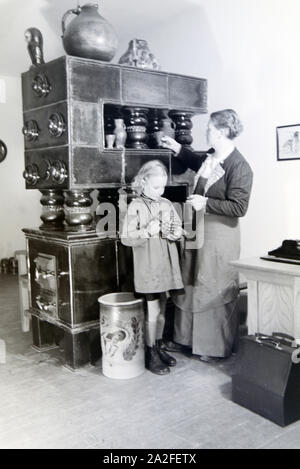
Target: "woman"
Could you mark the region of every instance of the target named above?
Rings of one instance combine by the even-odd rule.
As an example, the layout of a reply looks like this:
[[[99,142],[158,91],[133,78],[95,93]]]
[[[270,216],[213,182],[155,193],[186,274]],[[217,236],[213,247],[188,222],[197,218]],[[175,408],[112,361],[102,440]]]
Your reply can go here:
[[[198,220],[197,242],[186,247],[182,253],[182,277],[186,294],[175,297],[176,311],[174,329],[174,342],[166,345],[166,349],[174,351],[181,349],[175,343],[192,347],[192,353],[199,356],[200,360],[208,362],[230,356],[238,331],[239,320],[236,306],[239,290],[238,273],[230,264],[231,260],[239,259],[240,241],[239,218],[246,214],[252,185],[253,173],[248,163],[235,146],[233,140],[242,132],[242,125],[235,111],[227,109],[210,115],[207,131],[207,143],[213,148],[207,153],[197,153],[181,145],[169,137],[163,137],[162,142],[164,147],[173,150],[183,170],[189,168],[196,172],[193,193],[187,201],[193,208]],[[201,218],[205,226],[201,234]]]

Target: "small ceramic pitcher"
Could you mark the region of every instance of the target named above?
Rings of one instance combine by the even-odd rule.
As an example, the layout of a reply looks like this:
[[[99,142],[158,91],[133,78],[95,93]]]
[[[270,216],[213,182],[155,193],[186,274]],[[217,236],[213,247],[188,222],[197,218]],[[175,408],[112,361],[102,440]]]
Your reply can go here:
[[[160,125],[161,129],[160,129],[163,133],[165,135],[170,137],[174,139],[175,137],[175,124],[168,118],[162,118],[160,121]]]
[[[125,144],[127,136],[126,127],[124,123],[124,120],[120,118],[114,120],[115,124],[114,134],[116,138],[115,139],[115,144],[116,148],[121,149],[125,148]]]

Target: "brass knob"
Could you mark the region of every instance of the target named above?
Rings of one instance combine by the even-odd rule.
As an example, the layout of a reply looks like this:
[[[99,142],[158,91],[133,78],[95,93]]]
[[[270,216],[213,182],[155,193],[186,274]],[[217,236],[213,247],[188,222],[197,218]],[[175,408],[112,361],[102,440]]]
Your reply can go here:
[[[7,148],[5,144],[1,139],[0,142],[0,163],[6,158],[7,154]]]
[[[45,271],[40,268],[42,267],[36,267],[35,270],[35,279],[38,283],[40,279],[45,280],[50,277],[55,277],[56,273],[53,271],[45,270]]]
[[[63,115],[59,113],[54,113],[49,117],[48,122],[48,129],[51,135],[55,136],[56,137],[60,137],[66,130],[66,124]]]
[[[52,87],[49,82],[47,76],[41,73],[36,75],[32,82],[32,88],[36,95],[40,97],[44,97],[48,95],[52,89]]]
[[[36,303],[39,309],[42,311],[48,312],[48,311],[53,314],[54,313],[56,312],[56,303],[48,303],[48,304],[43,301],[42,300],[40,295],[39,294],[36,298]]]
[[[62,277],[70,275],[69,274],[69,272],[65,271],[60,271],[59,270],[58,277]]]
[[[22,129],[22,133],[23,133],[26,140],[29,141],[34,141],[38,139],[39,134],[39,130],[37,122],[34,120],[30,120],[26,122],[25,123]]]
[[[51,174],[51,168],[52,170],[51,164],[49,160],[43,160],[45,161],[41,161],[40,166],[41,178],[45,181],[46,181],[50,178]]]
[[[51,271],[47,271],[49,270],[45,271],[42,274],[42,278],[45,279],[49,278],[50,277],[55,277],[55,272]]]
[[[40,178],[38,170],[38,168],[35,164],[31,164],[31,165],[26,166],[24,173],[23,171],[23,176],[26,181],[28,185],[36,185]]]
[[[68,177],[68,173],[66,167],[64,163],[58,160],[53,163],[52,162],[51,172],[51,176],[52,180],[58,184],[62,184],[67,178]]]

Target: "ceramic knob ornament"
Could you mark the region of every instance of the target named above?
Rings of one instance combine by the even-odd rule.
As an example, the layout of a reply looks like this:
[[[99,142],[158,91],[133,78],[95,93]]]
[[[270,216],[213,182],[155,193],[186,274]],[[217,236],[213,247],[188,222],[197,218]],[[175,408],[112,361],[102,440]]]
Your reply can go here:
[[[147,41],[140,39],[134,39],[129,42],[129,46],[127,51],[121,56],[119,60],[119,64],[141,68],[157,70],[160,68],[159,64],[156,58],[149,48]]]
[[[64,15],[62,19],[62,39],[64,48],[67,54],[75,56],[99,60],[108,62],[112,60],[117,50],[118,44],[118,40],[115,31],[108,21],[101,16],[98,12],[98,4],[93,4],[89,3],[75,9],[68,10]],[[66,20],[73,14],[75,17],[66,26]]]
[[[44,63],[43,50],[43,38],[41,33],[39,29],[33,27],[29,28],[25,31],[25,37],[27,44],[28,51],[32,62],[31,68],[34,68]]]
[[[0,163],[6,158],[7,154],[7,148],[5,144],[1,139],[0,142]]]

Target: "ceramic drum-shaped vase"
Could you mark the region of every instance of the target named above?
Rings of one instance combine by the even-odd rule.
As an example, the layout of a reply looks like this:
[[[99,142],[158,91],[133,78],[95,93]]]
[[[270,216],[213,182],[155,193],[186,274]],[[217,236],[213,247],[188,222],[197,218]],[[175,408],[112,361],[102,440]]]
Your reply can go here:
[[[145,369],[144,334],[144,300],[135,298],[133,293],[123,292],[118,292],[104,295],[99,298],[100,308],[100,326],[102,357],[102,370],[104,375],[110,378],[121,379],[127,379],[136,377],[143,373]]]

